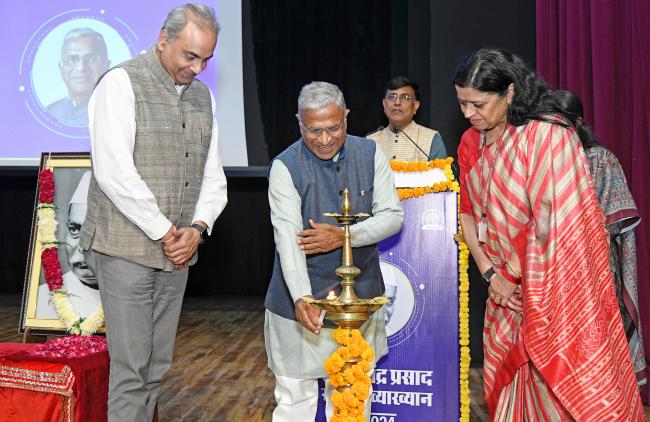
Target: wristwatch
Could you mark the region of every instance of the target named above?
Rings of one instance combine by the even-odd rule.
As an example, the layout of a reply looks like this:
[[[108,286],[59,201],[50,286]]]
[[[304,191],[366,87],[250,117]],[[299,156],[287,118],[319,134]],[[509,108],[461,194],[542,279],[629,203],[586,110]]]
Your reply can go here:
[[[489,286],[491,277],[494,275],[495,275],[495,271],[493,267],[491,267],[483,273],[481,277],[484,283]]]
[[[200,224],[196,223],[191,225],[191,227],[195,229],[199,232],[200,236],[200,244],[203,244],[207,242],[207,232],[206,227],[205,227]]]

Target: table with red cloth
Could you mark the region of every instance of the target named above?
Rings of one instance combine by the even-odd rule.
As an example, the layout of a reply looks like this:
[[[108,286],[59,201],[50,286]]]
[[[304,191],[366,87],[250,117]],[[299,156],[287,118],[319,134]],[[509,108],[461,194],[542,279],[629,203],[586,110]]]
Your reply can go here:
[[[68,340],[66,349],[62,346],[69,337],[55,340],[42,344],[0,343],[0,421],[25,422],[61,422],[97,422],[106,421],[108,390],[109,358],[105,346],[80,352],[76,351],[70,352]],[[93,340],[99,344],[105,340]]]

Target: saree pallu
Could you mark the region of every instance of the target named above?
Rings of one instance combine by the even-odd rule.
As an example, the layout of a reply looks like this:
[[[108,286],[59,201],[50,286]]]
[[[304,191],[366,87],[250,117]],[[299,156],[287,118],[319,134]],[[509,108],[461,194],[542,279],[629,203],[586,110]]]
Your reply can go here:
[[[640,325],[637,276],[636,246],[634,229],[640,222],[640,215],[627,185],[623,170],[615,155],[605,148],[600,146],[594,146],[586,151],[592,178],[599,203],[605,214],[606,220],[606,227],[610,236],[610,268],[614,280],[616,293],[636,378],[639,385],[645,385],[647,381],[645,372],[646,366],[642,333]]]
[[[559,415],[558,420],[599,421],[614,420],[633,421],[645,419],[629,356],[609,265],[609,243],[604,221],[588,172],[585,156],[575,131],[543,121],[532,121],[520,127],[509,126],[501,139],[486,147],[467,175],[467,187],[476,223],[480,222],[482,194],[487,188],[487,240],[481,247],[498,269],[516,256],[522,264],[523,315],[488,303],[484,333],[485,362],[484,367],[486,402],[493,418],[498,416],[511,421],[535,420],[539,412]]]

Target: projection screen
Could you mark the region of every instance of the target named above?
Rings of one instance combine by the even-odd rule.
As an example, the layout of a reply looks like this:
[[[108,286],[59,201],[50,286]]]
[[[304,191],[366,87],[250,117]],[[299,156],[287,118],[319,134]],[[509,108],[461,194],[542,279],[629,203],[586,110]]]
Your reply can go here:
[[[154,46],[167,13],[174,7],[182,3],[177,0],[161,0],[154,2],[137,2],[125,0],[95,1],[65,1],[32,0],[13,3],[0,28],[5,54],[0,73],[3,94],[0,106],[0,126],[3,132],[0,144],[0,166],[37,166],[42,152],[84,152],[90,150],[86,102],[98,77],[106,70]],[[242,50],[242,17],[241,0],[206,1],[214,8],[222,29],[219,36],[215,55],[199,78],[209,86],[215,96],[219,126],[220,148],[225,166],[248,166],[244,113]]]

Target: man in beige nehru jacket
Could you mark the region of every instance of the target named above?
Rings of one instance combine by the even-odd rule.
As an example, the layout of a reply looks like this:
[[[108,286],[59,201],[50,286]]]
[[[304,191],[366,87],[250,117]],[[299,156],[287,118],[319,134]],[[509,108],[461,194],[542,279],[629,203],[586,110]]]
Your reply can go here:
[[[388,160],[407,161],[426,161],[434,159],[447,157],[447,152],[440,133],[435,130],[417,124],[413,119],[420,106],[418,85],[404,76],[398,76],[390,80],[387,84],[382,102],[385,115],[388,119],[388,128],[381,127],[365,136],[375,141],[381,148]]]
[[[164,22],[156,45],[146,52],[110,70],[102,77],[89,101],[89,127],[91,139],[93,173],[89,187],[87,216],[81,232],[80,243],[96,275],[105,312],[110,363],[108,422],[151,422],[159,395],[162,378],[171,365],[177,327],[188,274],[188,266],[196,262],[198,245],[202,243],[226,204],[226,181],[218,151],[214,98],[207,86],[194,77],[204,70],[215,49],[219,28],[212,9],[201,4],[188,4],[172,9]]]

